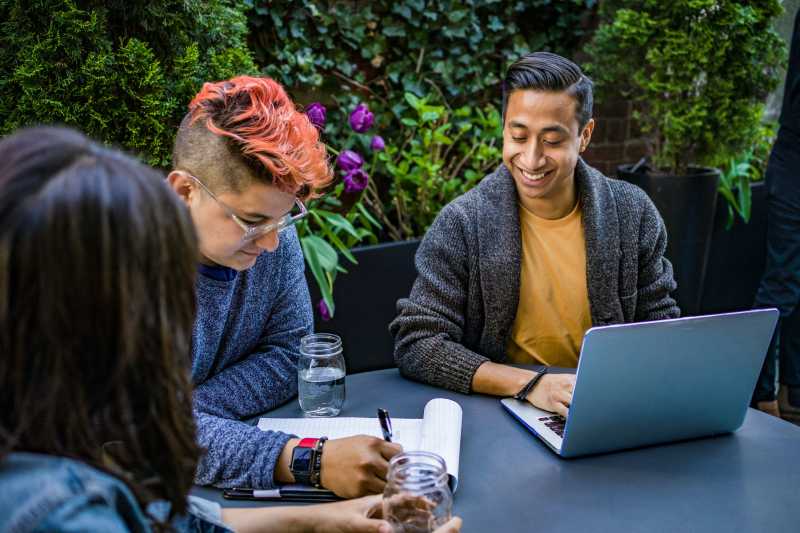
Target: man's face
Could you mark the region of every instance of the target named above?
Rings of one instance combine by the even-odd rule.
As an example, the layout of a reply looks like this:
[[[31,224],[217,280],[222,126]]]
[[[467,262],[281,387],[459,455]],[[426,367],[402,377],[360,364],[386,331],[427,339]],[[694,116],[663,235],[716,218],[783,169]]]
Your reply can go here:
[[[576,112],[576,100],[565,92],[550,92],[530,90],[515,90],[508,97],[503,134],[503,161],[513,177],[522,205],[536,214],[545,218],[559,218],[569,213],[574,206],[575,201],[574,172],[578,157],[588,144],[594,124],[592,119],[580,132]]]
[[[204,261],[232,268],[238,271],[246,270],[254,265],[259,255],[265,251],[271,252],[277,249],[279,242],[278,231],[272,231],[253,240],[243,241],[244,231],[233,219],[224,206],[226,206],[246,224],[260,224],[276,222],[292,209],[295,199],[293,195],[282,191],[274,186],[252,180],[241,192],[225,191],[212,191],[216,199],[212,196],[186,172],[173,170],[168,177],[171,186],[184,200],[188,206],[199,238],[199,247]],[[204,176],[196,175],[197,179],[204,180]]]

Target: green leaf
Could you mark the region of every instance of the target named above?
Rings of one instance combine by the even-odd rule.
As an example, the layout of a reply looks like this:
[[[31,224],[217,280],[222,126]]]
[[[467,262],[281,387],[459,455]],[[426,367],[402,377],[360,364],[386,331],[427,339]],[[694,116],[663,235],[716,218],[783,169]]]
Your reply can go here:
[[[355,205],[361,215],[367,219],[372,225],[378,228],[382,228],[382,226],[369,212],[364,205],[359,202]]]
[[[406,101],[414,110],[419,109],[423,104],[424,106],[424,101],[419,98],[414,94],[410,92],[405,92],[404,97]]]
[[[733,225],[735,218],[734,212],[730,204],[727,207],[727,208],[726,231],[730,231],[730,230],[733,226]]]
[[[751,198],[752,198],[749,179],[745,174],[739,184],[738,192],[740,211],[739,211],[742,218],[745,222],[749,222],[751,211]]]
[[[400,26],[387,26],[382,29],[383,34],[389,37],[403,37],[407,35],[404,28]]]
[[[338,263],[338,256],[335,250],[330,244],[320,237],[313,235],[309,235],[303,239],[303,249],[307,258],[312,258],[320,267],[323,271],[333,271]]]
[[[334,311],[331,279],[326,273],[319,256],[319,245],[316,241],[322,241],[325,245],[330,246],[317,236],[309,236],[301,239],[301,246],[303,250],[306,261],[317,283],[321,293],[332,315]]]
[[[358,231],[360,238],[360,240],[362,240],[369,237],[374,236],[373,232],[366,228],[360,228],[356,231]]]
[[[316,213],[331,225],[348,233],[358,239],[359,237],[357,232],[352,223],[340,214],[322,210],[316,210]]]
[[[348,246],[343,243],[337,235],[332,232],[327,228],[324,229],[326,236],[333,242],[336,247],[350,262],[354,264],[358,264],[358,262],[351,252]]]
[[[730,205],[735,206],[737,205],[737,201],[733,194],[731,190],[726,188],[727,189],[719,189],[719,193],[723,195]]]

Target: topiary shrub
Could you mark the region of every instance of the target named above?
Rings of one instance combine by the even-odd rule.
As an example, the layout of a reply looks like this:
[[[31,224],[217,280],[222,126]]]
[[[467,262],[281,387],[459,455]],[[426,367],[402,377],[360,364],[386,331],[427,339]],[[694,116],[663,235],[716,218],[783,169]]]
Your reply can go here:
[[[59,123],[73,126],[106,143],[118,145],[138,153],[151,165],[168,167],[174,134],[189,101],[204,81],[224,79],[237,74],[258,72],[246,44],[246,7],[239,2],[220,0],[201,1],[193,0],[151,2],[48,0],[18,1],[0,0],[0,40],[3,44],[0,54],[0,134],[6,134],[22,126],[38,123]]]
[[[600,99],[605,94],[621,94],[634,102],[634,117],[652,139],[653,160],[657,168],[684,175],[689,165],[720,166],[749,147],[758,134],[766,96],[777,86],[785,59],[785,46],[771,26],[782,10],[780,0],[609,0],[601,3],[601,21],[589,49],[592,59],[587,69],[598,85]]]

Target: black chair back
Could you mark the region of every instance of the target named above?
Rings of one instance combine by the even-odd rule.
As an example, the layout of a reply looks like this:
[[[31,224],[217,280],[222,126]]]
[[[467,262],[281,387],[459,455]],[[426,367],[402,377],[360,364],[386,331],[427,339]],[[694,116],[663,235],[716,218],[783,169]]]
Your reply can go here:
[[[321,297],[319,290],[311,272],[307,269],[306,274],[315,310],[315,331],[335,333],[342,338],[348,374],[396,367],[393,357],[394,341],[388,330],[388,325],[396,317],[396,303],[398,299],[408,296],[416,276],[414,257],[419,241],[415,240],[357,248],[353,252],[359,263],[353,266],[345,258],[340,259],[349,273],[338,275],[334,286],[335,316],[327,322],[321,320],[316,306]]]

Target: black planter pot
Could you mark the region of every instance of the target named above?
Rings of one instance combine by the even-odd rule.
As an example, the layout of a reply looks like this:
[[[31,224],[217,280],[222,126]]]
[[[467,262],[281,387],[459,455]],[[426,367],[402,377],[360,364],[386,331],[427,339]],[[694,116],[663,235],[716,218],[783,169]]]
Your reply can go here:
[[[348,374],[394,367],[393,351],[394,341],[388,330],[388,325],[396,317],[396,303],[398,299],[408,296],[416,276],[414,257],[420,240],[414,240],[356,248],[352,251],[359,264],[353,265],[343,259],[342,265],[348,270],[348,274],[338,274],[334,286],[335,316],[329,321],[322,321],[315,306],[322,297],[311,272],[306,269],[306,276],[314,305],[315,321],[315,331],[335,333],[342,338]]]
[[[751,309],[766,264],[767,202],[767,190],[763,181],[751,185],[752,204],[750,222],[746,223],[737,216],[731,228],[726,230],[727,218],[727,203],[722,197],[718,200],[709,256],[704,284],[703,297],[700,310],[702,314],[707,314]]]
[[[690,175],[678,176],[629,171],[632,165],[618,166],[618,177],[640,187],[648,194],[661,214],[666,226],[668,237],[666,255],[673,265],[677,289],[674,295],[684,316],[697,315],[700,311],[700,303],[703,292],[703,284],[713,227],[720,170],[708,168],[689,168]]]

